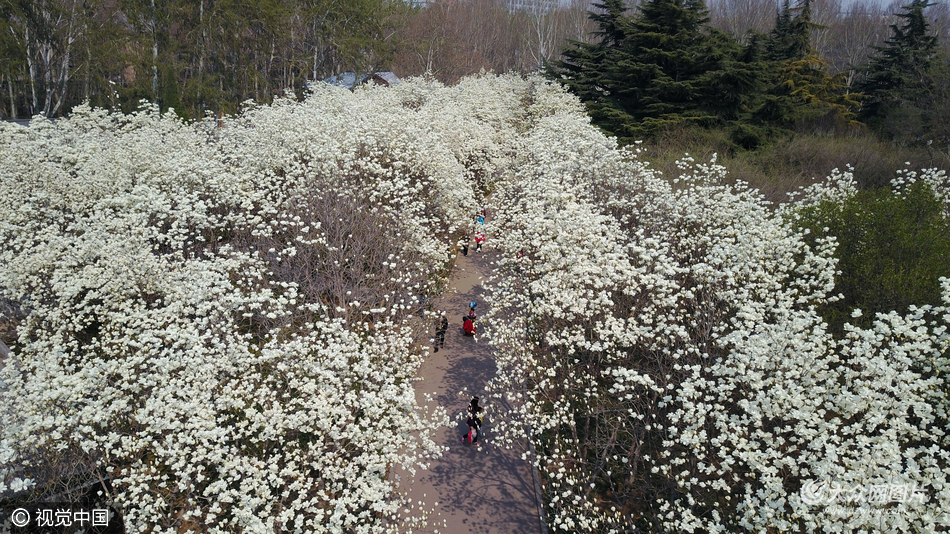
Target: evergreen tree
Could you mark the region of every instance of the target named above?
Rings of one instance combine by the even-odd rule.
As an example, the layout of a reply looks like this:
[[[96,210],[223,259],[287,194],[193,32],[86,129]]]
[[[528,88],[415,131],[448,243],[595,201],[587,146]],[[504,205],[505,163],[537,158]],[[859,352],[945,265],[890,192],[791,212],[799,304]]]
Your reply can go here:
[[[901,9],[905,12],[896,14],[899,20],[891,26],[892,35],[886,40],[884,46],[874,48],[878,54],[871,57],[864,78],[858,82],[858,89],[869,97],[862,109],[862,116],[866,118],[882,117],[903,106],[914,108],[914,97],[922,93],[927,92],[932,81],[930,74],[933,59],[937,49],[937,37],[930,34],[923,10],[930,5],[926,0],[914,0],[909,4]]]
[[[770,32],[767,40],[765,44],[765,59],[772,61],[781,61],[790,59],[790,47],[789,43],[791,31],[791,12],[789,0],[784,0],[783,8],[777,13],[775,25],[774,29]]]
[[[849,93],[844,74],[830,75],[827,69],[828,63],[820,57],[810,42],[811,30],[821,27],[812,21],[810,0],[803,0],[799,6],[792,8],[786,0],[776,19],[776,26],[770,34],[765,45],[765,56],[770,66],[771,79],[767,82],[770,88],[766,93],[754,115],[758,121],[782,127],[802,126],[811,128],[819,121],[830,119],[831,125],[853,124],[856,117],[853,110],[857,108],[860,95]]]
[[[795,61],[803,59],[807,56],[816,54],[810,43],[811,30],[821,27],[812,21],[810,0],[804,0],[797,8],[791,8],[788,0],[785,0],[783,8],[776,17],[776,26],[770,34],[767,46],[767,59],[773,61]]]
[[[597,23],[599,30],[593,34],[600,38],[598,42],[588,43],[571,40],[567,49],[563,50],[563,59],[553,62],[547,66],[548,74],[565,85],[585,103],[595,118],[621,112],[611,97],[611,77],[606,71],[608,66],[616,62],[616,56],[624,44],[629,20],[625,14],[626,10],[623,0],[606,0],[593,6],[600,12],[588,12],[589,19]]]
[[[564,60],[553,65],[551,75],[565,84],[586,103],[596,124],[626,141],[649,136],[664,127],[684,123],[710,125],[732,120],[739,116],[757,79],[755,69],[739,60],[744,52],[730,36],[707,27],[708,18],[705,4],[700,0],[651,0],[642,5],[636,18],[623,15],[623,3],[618,0],[607,0],[600,6],[604,13],[590,15],[600,28],[601,41],[595,44],[573,43],[564,53]]]

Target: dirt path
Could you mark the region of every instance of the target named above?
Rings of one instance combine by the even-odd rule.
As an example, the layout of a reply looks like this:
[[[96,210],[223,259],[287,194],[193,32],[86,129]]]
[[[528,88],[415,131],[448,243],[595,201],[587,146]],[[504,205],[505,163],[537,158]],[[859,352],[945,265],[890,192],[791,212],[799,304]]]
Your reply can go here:
[[[442,458],[432,461],[429,470],[418,474],[407,493],[413,502],[421,501],[436,510],[425,532],[452,534],[537,534],[541,531],[533,476],[527,462],[521,459],[523,448],[506,449],[493,443],[493,399],[483,397],[482,404],[486,409],[481,447],[461,442],[461,438],[468,430],[463,418],[457,417],[464,412],[473,394],[481,396],[485,385],[495,372],[495,364],[491,348],[485,340],[463,336],[461,320],[472,300],[478,303],[477,312],[481,315],[488,311],[480,286],[490,271],[489,252],[471,253],[467,256],[459,256],[452,274],[448,290],[435,307],[446,312],[450,324],[444,348],[431,354],[420,370],[421,379],[416,385],[417,400],[422,404],[426,393],[455,416],[453,428],[442,430],[438,436],[439,443],[450,448]]]

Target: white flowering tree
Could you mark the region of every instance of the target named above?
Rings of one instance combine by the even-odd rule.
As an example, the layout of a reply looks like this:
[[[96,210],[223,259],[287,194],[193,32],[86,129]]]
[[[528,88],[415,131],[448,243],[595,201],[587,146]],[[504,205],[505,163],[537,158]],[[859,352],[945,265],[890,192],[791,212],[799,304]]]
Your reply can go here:
[[[0,128],[0,288],[25,312],[17,343],[0,376],[0,490],[5,496],[29,494],[38,499],[95,481],[106,481],[130,531],[238,531],[377,532],[422,522],[425,514],[405,517],[388,470],[396,464],[412,472],[441,450],[432,440],[433,430],[446,421],[444,410],[417,406],[412,387],[430,325],[416,314],[443,287],[452,249],[475,201],[466,165],[493,169],[493,150],[468,149],[464,162],[444,132],[476,140],[479,128],[459,129],[464,106],[456,113],[441,108],[455,90],[420,80],[389,91],[370,87],[354,93],[320,86],[304,102],[278,101],[272,106],[251,108],[218,129],[213,121],[185,124],[146,108],[130,117],[79,108],[69,120]]]
[[[682,161],[680,178],[664,181],[639,160],[636,149],[621,150],[590,127],[573,102],[552,86],[536,91],[531,126],[513,171],[500,182],[492,200],[495,215],[489,229],[501,253],[488,334],[501,349],[495,387],[512,398],[518,421],[530,421],[551,526],[558,530],[596,532],[663,531],[667,532],[935,530],[948,525],[947,354],[947,307],[920,307],[906,316],[880,315],[870,331],[850,327],[844,339],[832,338],[814,307],[834,296],[834,238],[820,239],[811,247],[782,210],[776,211],[745,185],[721,186],[722,167]],[[870,510],[858,499],[835,498],[830,489],[883,487],[917,490],[912,496]],[[848,197],[840,179],[833,186],[811,189],[808,200]],[[507,429],[512,437],[524,432],[520,427]],[[945,305],[950,296],[944,281]]]

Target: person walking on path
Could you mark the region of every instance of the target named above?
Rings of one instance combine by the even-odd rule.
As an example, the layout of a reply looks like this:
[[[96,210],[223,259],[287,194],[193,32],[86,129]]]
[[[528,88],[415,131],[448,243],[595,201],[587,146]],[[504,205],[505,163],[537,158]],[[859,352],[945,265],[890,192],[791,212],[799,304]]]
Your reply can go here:
[[[449,329],[449,321],[445,316],[445,312],[442,312],[442,316],[435,322],[435,352],[439,352],[440,348],[445,348],[445,334]]]
[[[484,234],[480,232],[476,232],[474,238],[476,245],[474,252],[479,252],[483,243],[484,243],[486,239]]]
[[[440,318],[437,322],[436,330],[435,347],[434,352],[438,352],[439,348],[444,348],[445,339],[445,335],[448,329],[448,320],[443,311]]]
[[[479,406],[480,398],[477,396],[473,396],[473,397],[468,408],[468,412],[470,416],[474,418],[480,428],[482,422],[481,413],[483,412],[483,408]]]
[[[469,427],[469,432],[462,439],[471,443],[478,443],[478,439],[482,434],[481,430],[482,422],[481,414],[483,410],[479,405],[479,397],[474,396],[471,401],[467,409],[468,413],[467,423]]]

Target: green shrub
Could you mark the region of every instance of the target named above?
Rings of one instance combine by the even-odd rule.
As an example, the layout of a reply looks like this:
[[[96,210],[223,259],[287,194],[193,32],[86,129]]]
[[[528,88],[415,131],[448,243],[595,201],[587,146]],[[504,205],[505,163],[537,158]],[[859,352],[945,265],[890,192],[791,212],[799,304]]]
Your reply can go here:
[[[864,327],[870,326],[876,312],[906,312],[911,305],[940,305],[939,276],[950,276],[950,222],[942,217],[942,205],[926,184],[916,183],[902,197],[885,188],[861,191],[842,204],[827,202],[804,209],[799,224],[809,230],[812,238],[834,235],[838,240],[839,274],[836,279],[836,289],[844,298],[819,310],[834,332],[841,333],[844,322]],[[851,317],[854,309],[862,310],[862,317]]]
[[[730,138],[732,142],[746,150],[755,150],[762,146],[765,142],[765,134],[762,129],[752,125],[740,124],[735,125],[730,133]]]

